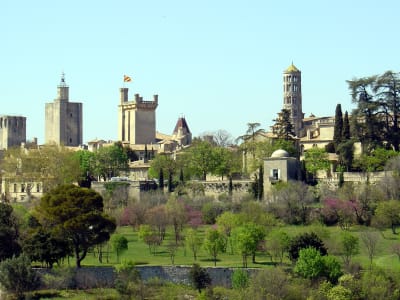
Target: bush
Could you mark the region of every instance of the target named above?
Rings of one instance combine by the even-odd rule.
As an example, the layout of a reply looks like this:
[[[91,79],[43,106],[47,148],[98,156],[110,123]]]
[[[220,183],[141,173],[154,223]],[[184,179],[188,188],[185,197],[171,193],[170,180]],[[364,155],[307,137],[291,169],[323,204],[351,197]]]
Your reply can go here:
[[[135,296],[139,296],[143,298],[145,291],[145,287],[141,279],[139,271],[135,267],[133,262],[129,261],[130,262],[125,262],[116,268],[117,274],[115,281],[115,288],[121,295],[130,297]]]
[[[304,233],[299,235],[292,239],[289,246],[289,257],[292,261],[296,261],[298,259],[300,250],[305,248],[312,247],[319,251],[321,255],[325,255],[327,254],[327,250],[322,241],[314,232],[310,232],[312,233]]]
[[[195,288],[200,292],[202,291],[201,290],[206,288],[211,285],[211,279],[209,275],[206,270],[200,267],[199,264],[193,264],[189,274],[190,279],[194,287]]]
[[[31,267],[31,263],[29,259],[26,255],[22,254],[22,255],[5,260],[0,263],[0,282],[3,288],[8,292],[18,295],[18,296],[23,295],[24,292],[33,290],[39,286],[40,282],[39,278],[37,274]]]
[[[232,287],[235,289],[244,289],[248,287],[249,283],[249,278],[248,274],[245,270],[239,269],[237,270],[235,270],[232,274]]]
[[[62,267],[60,268],[55,268],[51,269],[50,273],[45,273],[47,274],[42,275],[42,280],[45,286],[45,287],[59,290],[62,289],[72,289],[76,288],[75,271],[75,269],[70,267]]]

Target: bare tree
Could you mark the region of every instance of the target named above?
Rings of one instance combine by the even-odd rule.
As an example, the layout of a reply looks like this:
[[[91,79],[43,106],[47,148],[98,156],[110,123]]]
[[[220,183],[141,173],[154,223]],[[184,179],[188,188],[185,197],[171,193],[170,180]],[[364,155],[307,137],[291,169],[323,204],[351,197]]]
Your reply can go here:
[[[363,243],[367,251],[370,262],[370,268],[372,268],[372,264],[374,256],[376,255],[379,238],[379,234],[376,231],[366,230],[362,232],[361,232],[360,236]]]

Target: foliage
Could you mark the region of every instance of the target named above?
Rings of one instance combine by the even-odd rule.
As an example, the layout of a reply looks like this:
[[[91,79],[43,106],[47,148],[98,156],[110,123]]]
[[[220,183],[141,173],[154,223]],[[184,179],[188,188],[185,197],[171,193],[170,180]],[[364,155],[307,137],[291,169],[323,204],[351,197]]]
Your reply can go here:
[[[317,171],[322,170],[328,171],[330,166],[330,165],[327,152],[323,148],[319,148],[315,147],[307,150],[304,155],[304,159],[307,172],[311,173],[313,176],[314,179],[316,177]]]
[[[196,262],[197,259],[197,254],[201,247],[202,243],[203,242],[199,233],[196,229],[190,228],[188,229],[187,230],[185,236],[185,244],[188,249],[193,253],[193,257]]]
[[[175,160],[169,155],[165,154],[158,154],[151,160],[150,164],[150,168],[148,172],[149,176],[149,178],[157,178],[161,179],[161,175],[163,180],[164,178],[164,171],[168,174],[175,174],[175,173],[177,169],[177,164]],[[162,185],[162,187],[164,183],[160,181],[160,185]]]
[[[324,245],[321,239],[313,232],[309,233],[305,233],[298,235],[292,239],[290,243],[288,253],[289,251],[289,257],[292,261],[296,261],[299,257],[299,253],[302,249],[311,247],[317,250],[322,254],[320,255],[327,255],[327,250]]]
[[[144,285],[141,279],[139,271],[135,268],[134,264],[130,261],[124,263],[117,267],[117,275],[115,281],[115,287],[118,292],[122,295],[133,297],[141,297],[143,300],[144,290]]]
[[[126,170],[128,166],[128,158],[126,152],[123,147],[121,143],[114,143],[112,146],[102,147],[98,149],[95,156],[96,160],[94,170],[95,175],[106,180],[112,178],[110,177],[118,176],[121,170]]]
[[[363,153],[360,157],[355,160],[354,163],[355,167],[365,172],[383,171],[386,163],[391,159],[399,155],[395,150],[388,150],[384,148],[376,148],[368,154]]]
[[[150,253],[156,254],[156,251],[157,247],[161,245],[162,241],[160,238],[159,234],[149,225],[143,224],[145,225],[140,225],[138,233],[138,237],[148,245]]]
[[[198,264],[193,264],[189,274],[189,277],[191,281],[193,286],[200,292],[201,292],[201,290],[206,288],[211,285],[211,278],[205,269],[201,268]]]
[[[249,287],[246,291],[246,298],[249,299],[287,299],[290,293],[290,279],[291,279],[288,275],[282,268],[279,267],[274,269],[274,271],[264,269],[256,273],[251,277]]]
[[[247,257],[252,254],[253,257],[253,263],[255,263],[255,254],[257,249],[259,245],[263,240],[266,234],[263,227],[254,223],[247,223],[235,228],[232,233],[236,250],[240,253],[242,257],[243,267],[247,268]]]
[[[273,120],[275,123],[272,128],[273,128],[273,133],[276,134],[279,139],[282,139],[288,141],[288,140],[292,140],[296,135],[294,131],[294,127],[292,123],[291,122],[290,110],[286,109],[282,109],[280,113],[278,113],[278,118]]]
[[[379,240],[379,236],[377,232],[370,230],[366,230],[362,232],[361,231],[360,237],[367,252],[370,263],[370,268],[372,268],[372,263],[377,251],[378,242]]]
[[[357,208],[357,203],[351,201],[343,200],[332,198],[328,198],[323,201],[323,205],[322,214],[325,224],[332,225],[338,223],[342,230],[348,230],[354,223],[356,218],[354,213]]]
[[[328,278],[332,282],[336,282],[342,273],[341,272],[341,267],[338,261],[334,257],[330,256],[322,256],[320,251],[312,247],[310,247],[301,249],[299,253],[299,257],[294,268],[294,272],[305,278],[311,279],[315,279],[319,277],[324,277]]]
[[[236,269],[238,270],[233,271],[232,276],[232,287],[235,289],[244,289],[248,287],[249,283],[249,276],[246,270],[240,269]]]
[[[335,146],[335,149],[338,149],[337,148],[342,141],[343,135],[343,118],[342,113],[341,104],[337,104],[335,112],[335,122],[334,129],[333,142]]]
[[[64,236],[60,236],[56,231],[49,230],[39,226],[38,228],[34,229],[30,235],[24,240],[23,247],[23,251],[28,257],[32,261],[40,262],[45,263],[47,267],[52,268],[54,263],[59,263],[61,259],[73,253],[70,245]]]
[[[374,220],[376,225],[381,228],[391,228],[393,234],[397,234],[396,229],[400,224],[400,202],[397,200],[391,200],[387,201],[383,201],[379,202],[376,208],[375,213],[375,218]]]
[[[29,259],[26,255],[22,254],[17,257],[8,258],[0,263],[0,282],[2,286],[6,291],[10,292],[19,296],[23,294],[24,292],[32,290],[36,288],[40,282],[35,271],[31,267],[31,263]]]
[[[174,197],[170,197],[166,205],[167,215],[168,213],[169,223],[173,226],[175,238],[175,243],[178,244],[181,239],[181,233],[185,224],[186,224],[187,218],[185,207],[183,201],[179,200]]]
[[[224,208],[223,204],[216,202],[207,202],[209,203],[205,203],[202,207],[202,218],[204,223],[207,224],[215,224],[217,217],[223,213],[225,208]]]
[[[15,148],[7,150],[3,159],[2,169],[9,174],[14,174],[17,172],[19,178],[27,183],[34,182],[41,182],[45,191],[53,188],[61,184],[69,184],[78,181],[82,176],[78,158],[73,151],[63,146],[53,145],[43,145],[36,149],[29,149],[29,151],[22,150],[21,148]],[[31,184],[29,188],[33,188]]]
[[[214,264],[216,267],[217,257],[220,252],[225,252],[226,248],[226,239],[224,235],[219,231],[216,229],[210,228],[206,231],[203,245],[205,249],[208,253],[213,259],[214,260]]]
[[[281,263],[283,262],[283,259],[288,250],[290,243],[290,238],[288,234],[282,230],[276,230],[271,232],[268,236],[267,244],[267,248],[268,250],[271,255],[271,259],[274,260],[278,260],[280,264]]]
[[[216,157],[213,152],[213,146],[208,141],[196,140],[195,139],[189,149],[185,150],[185,154],[184,158],[185,164],[189,169],[191,174],[202,180],[206,180],[207,174],[213,172],[217,163]]]
[[[13,213],[13,208],[9,205],[4,203],[0,203],[0,261],[1,261],[7,258],[11,258],[13,255],[17,255],[21,252],[21,248],[18,242],[19,234],[17,221]]]
[[[346,232],[342,234],[341,240],[342,252],[342,256],[345,266],[348,267],[350,266],[351,258],[355,255],[359,253],[359,239],[350,233]]]
[[[117,263],[119,263],[119,260],[120,254],[128,249],[128,241],[126,237],[122,235],[118,234],[114,234],[111,238],[110,242],[111,240],[112,247],[116,253],[117,257]]]
[[[89,248],[93,246],[109,240],[111,232],[114,232],[116,226],[114,221],[103,212],[103,199],[98,193],[92,190],[71,185],[62,185],[45,194],[36,208],[36,212],[39,217],[40,222],[47,230],[51,230],[59,234],[64,236],[66,240],[70,242],[74,251],[77,267],[80,267],[81,262],[85,257]]]

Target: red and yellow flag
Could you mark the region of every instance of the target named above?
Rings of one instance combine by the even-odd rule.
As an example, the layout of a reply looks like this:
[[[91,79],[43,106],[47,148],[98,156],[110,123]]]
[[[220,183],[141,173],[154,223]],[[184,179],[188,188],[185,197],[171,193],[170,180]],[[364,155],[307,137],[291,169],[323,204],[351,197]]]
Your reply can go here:
[[[130,77],[126,75],[125,74],[123,80],[124,78],[124,82],[131,82],[132,81],[131,77]]]

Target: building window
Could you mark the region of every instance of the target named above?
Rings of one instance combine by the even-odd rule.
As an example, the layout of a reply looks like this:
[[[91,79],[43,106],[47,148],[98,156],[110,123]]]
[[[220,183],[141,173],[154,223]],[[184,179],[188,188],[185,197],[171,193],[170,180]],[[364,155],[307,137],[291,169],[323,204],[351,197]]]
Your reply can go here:
[[[17,184],[14,184],[13,187],[13,192],[16,193],[17,191]]]
[[[279,180],[280,178],[280,170],[278,169],[271,169],[270,174],[271,181],[272,180]]]
[[[25,184],[21,184],[21,193],[24,193],[25,191]]]
[[[36,186],[36,192],[39,193],[40,191],[40,186],[39,182]]]

